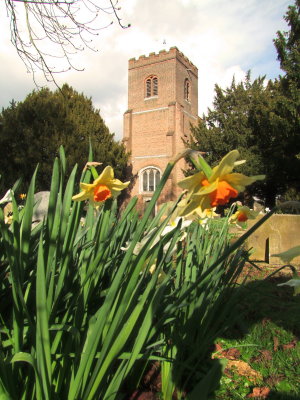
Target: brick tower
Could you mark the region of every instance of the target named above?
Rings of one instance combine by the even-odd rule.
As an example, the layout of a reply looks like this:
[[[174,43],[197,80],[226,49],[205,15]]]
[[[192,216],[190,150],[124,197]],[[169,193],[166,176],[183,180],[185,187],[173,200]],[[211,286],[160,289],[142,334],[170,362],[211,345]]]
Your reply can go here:
[[[123,139],[127,149],[131,154],[131,158],[133,173],[137,178],[131,193],[132,196],[138,195],[141,208],[151,199],[152,194],[156,187],[169,160],[185,148],[181,138],[188,138],[190,134],[190,123],[196,124],[198,116],[198,70],[175,46],[168,51],[162,50],[158,54],[152,53],[147,57],[142,55],[137,59],[129,59],[128,108],[124,115],[124,134]],[[182,159],[175,167],[159,199],[159,203],[175,199],[181,191],[176,184],[183,176],[182,169],[186,167]]]

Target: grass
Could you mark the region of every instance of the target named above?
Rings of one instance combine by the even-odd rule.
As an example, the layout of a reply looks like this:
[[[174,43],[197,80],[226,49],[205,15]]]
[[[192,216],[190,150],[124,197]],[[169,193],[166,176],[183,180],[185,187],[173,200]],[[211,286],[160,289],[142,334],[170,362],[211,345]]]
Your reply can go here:
[[[294,297],[292,288],[286,286],[277,288],[277,283],[281,283],[291,278],[285,271],[270,278],[265,278],[274,270],[265,265],[260,272],[251,266],[241,278],[246,278],[245,287],[241,289],[236,321],[233,327],[215,341],[215,348],[212,352],[212,357],[227,360],[227,366],[223,372],[219,387],[210,400],[234,400],[249,399],[290,400],[300,400],[300,320],[299,316],[300,304],[300,296]],[[157,363],[152,365],[145,375],[140,390],[130,399],[135,400],[155,400],[162,399],[159,366]],[[255,393],[262,396],[254,397]]]
[[[216,340],[216,350],[215,357],[228,359],[228,363],[221,379],[220,386],[215,395],[215,400],[236,400],[248,398],[263,399],[261,398],[284,400],[300,399],[300,320],[299,316],[300,304],[300,296],[293,297],[292,287],[277,287],[277,284],[287,280],[288,275],[275,277],[265,279],[266,270],[253,274],[253,268],[241,295],[237,320],[233,328],[226,332],[226,336],[221,337]]]

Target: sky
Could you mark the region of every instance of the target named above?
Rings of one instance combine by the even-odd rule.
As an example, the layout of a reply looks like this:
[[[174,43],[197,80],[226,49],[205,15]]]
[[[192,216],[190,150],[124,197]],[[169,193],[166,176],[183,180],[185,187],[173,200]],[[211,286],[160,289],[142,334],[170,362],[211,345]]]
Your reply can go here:
[[[289,29],[283,18],[289,5],[293,4],[293,0],[133,0],[119,0],[118,6],[122,8],[117,12],[123,24],[131,24],[130,28],[122,29],[112,15],[100,15],[102,27],[112,20],[113,24],[99,32],[92,45],[98,52],[86,50],[72,56],[72,62],[79,68],[84,68],[83,72],[71,71],[56,75],[58,84],[67,83],[79,92],[92,99],[94,107],[99,110],[106,124],[118,140],[122,139],[123,127],[123,114],[127,110],[128,60],[175,46],[188,57],[191,62],[198,67],[199,95],[199,117],[212,106],[215,83],[224,88],[230,85],[234,75],[237,82],[244,78],[249,69],[253,79],[265,75],[269,79],[273,79],[282,74],[273,42],[277,31],[285,31]],[[0,109],[8,107],[12,99],[22,101],[32,90],[36,89],[34,82],[10,41],[10,29],[4,0],[0,0],[0,32],[1,36],[0,51]],[[38,83],[43,86],[47,83],[38,75]],[[109,0],[93,0],[104,4],[109,5]],[[47,84],[54,91],[55,86]]]

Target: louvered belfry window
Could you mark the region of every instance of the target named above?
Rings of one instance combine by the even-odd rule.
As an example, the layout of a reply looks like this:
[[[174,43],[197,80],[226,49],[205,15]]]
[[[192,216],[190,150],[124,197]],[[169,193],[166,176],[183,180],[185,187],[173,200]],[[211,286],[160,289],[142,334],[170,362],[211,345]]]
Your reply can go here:
[[[184,99],[188,101],[190,101],[190,83],[188,79],[185,79],[184,86]]]
[[[157,77],[153,77],[152,81],[153,89],[153,96],[157,96],[158,94],[158,81]]]
[[[155,76],[150,76],[146,81],[146,97],[149,97],[158,96],[158,78]]]
[[[151,97],[151,85],[152,87],[151,82],[152,84],[151,79],[152,78],[148,78],[146,82],[146,97]]]

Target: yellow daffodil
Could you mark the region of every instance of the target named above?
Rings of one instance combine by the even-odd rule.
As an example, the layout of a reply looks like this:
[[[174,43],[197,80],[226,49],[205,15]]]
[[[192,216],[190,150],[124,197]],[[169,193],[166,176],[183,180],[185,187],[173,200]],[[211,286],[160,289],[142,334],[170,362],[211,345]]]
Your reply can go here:
[[[227,204],[230,199],[237,197],[239,193],[245,190],[245,187],[251,184],[257,180],[261,180],[265,178],[265,176],[261,175],[249,177],[239,173],[232,173],[233,168],[244,161],[237,161],[239,154],[238,150],[233,150],[222,159],[219,165],[213,168],[210,176],[208,177],[201,171],[192,176],[185,178],[179,182],[179,185],[182,189],[187,190],[187,196],[179,205],[181,209],[180,215],[190,215],[195,209],[199,207],[203,210],[218,206]]]
[[[245,206],[239,206],[237,210],[234,214],[230,216],[229,221],[229,222],[238,224],[239,225],[243,227],[244,227],[245,223],[248,219],[255,219],[257,216],[259,212],[252,210],[249,207]]]
[[[27,195],[23,193],[22,192],[19,196],[19,197],[21,200],[25,200]]]
[[[219,217],[219,214],[216,213],[216,207],[215,207],[208,209],[204,209],[204,210],[200,207],[199,207],[195,209],[195,216],[196,214],[199,218],[200,216],[200,220],[206,220],[211,219],[217,217]]]
[[[118,196],[123,189],[127,188],[130,182],[126,182],[124,183],[119,180],[114,178],[114,172],[111,166],[107,166],[99,176],[100,177],[96,178],[92,184],[89,184],[81,182],[80,187],[82,191],[78,194],[73,196],[72,200],[76,201],[80,201],[89,200],[93,203],[100,203],[110,198],[114,198]]]

